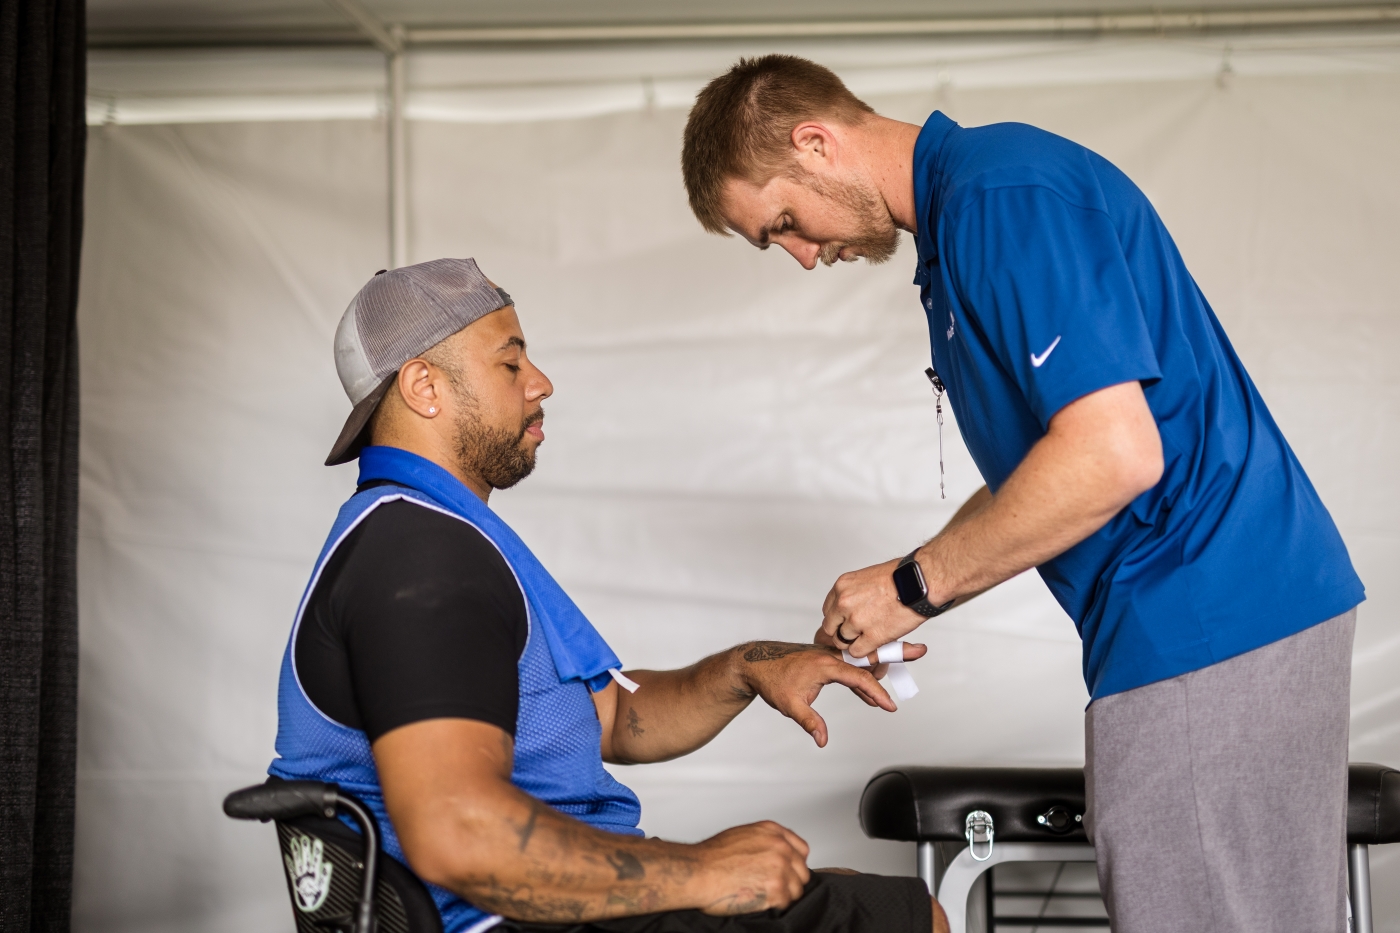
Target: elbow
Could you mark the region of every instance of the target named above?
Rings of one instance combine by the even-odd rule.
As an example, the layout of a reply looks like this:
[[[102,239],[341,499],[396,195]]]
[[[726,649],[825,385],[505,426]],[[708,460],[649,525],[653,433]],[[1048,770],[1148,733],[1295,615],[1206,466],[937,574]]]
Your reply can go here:
[[[1050,420],[1046,440],[1050,441],[1051,459],[1074,464],[1078,491],[1088,513],[1105,522],[1139,496],[1159,483],[1164,473],[1164,454],[1160,431],[1138,383],[1131,382],[1101,390],[1069,404]]]
[[[519,877],[519,867],[509,859],[481,857],[481,853],[437,853],[424,857],[414,857],[405,852],[408,863],[414,874],[424,882],[445,889],[474,902],[485,902],[503,879],[508,881]]]
[[[458,827],[458,832],[451,831],[448,826],[440,825],[432,827],[424,827],[422,832],[400,833],[400,841],[405,859],[412,870],[423,881],[458,893],[475,888],[499,866],[481,846],[482,838],[488,835],[488,828],[482,825],[474,832],[466,827]]]
[[[1164,473],[1164,458],[1160,437],[1154,430],[1150,435],[1125,446],[1114,459],[1110,482],[1105,485],[1114,492],[1115,512],[1124,507],[1159,483]]]
[[[477,879],[478,867],[466,852],[454,851],[445,846],[420,844],[415,846],[403,845],[405,858],[415,875],[425,882],[449,890],[460,891]]]

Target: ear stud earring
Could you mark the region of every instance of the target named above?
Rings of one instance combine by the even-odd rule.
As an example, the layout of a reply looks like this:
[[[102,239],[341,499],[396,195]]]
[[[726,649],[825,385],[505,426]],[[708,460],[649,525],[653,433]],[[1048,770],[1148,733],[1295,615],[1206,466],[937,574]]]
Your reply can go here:
[[[430,407],[427,412],[431,415],[435,414],[437,410],[436,407]]]

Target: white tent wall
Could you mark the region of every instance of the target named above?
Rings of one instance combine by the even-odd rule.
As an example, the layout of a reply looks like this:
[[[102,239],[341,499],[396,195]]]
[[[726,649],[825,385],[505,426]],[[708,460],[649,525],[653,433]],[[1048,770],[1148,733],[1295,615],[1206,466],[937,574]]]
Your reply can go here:
[[[321,84],[299,73],[300,99],[280,86],[278,120],[254,95],[202,94],[196,57],[97,61],[93,84],[145,84],[142,94],[96,102],[91,134],[82,308],[81,706],[76,925],[82,932],[292,930],[272,830],[225,820],[217,805],[226,791],[259,780],[272,754],[277,666],[306,575],[355,469],[318,466],[347,409],[328,349],[340,311],[387,254],[383,121],[374,117],[373,56],[319,53],[278,62],[323,63]],[[493,500],[631,666],[676,666],[749,637],[810,638],[824,593],[837,573],[900,553],[938,528],[980,481],[951,420],[943,431],[949,498],[940,500],[926,328],[911,281],[912,246],[885,267],[847,266],[805,274],[786,255],[704,235],[687,211],[676,163],[688,94],[738,50],[704,47],[633,52],[417,54],[409,141],[412,259],[472,255],[517,299],[533,357],[556,383],[538,472]],[[1119,164],[1152,198],[1338,523],[1369,590],[1356,635],[1352,759],[1400,763],[1400,497],[1392,478],[1400,450],[1400,308],[1392,273],[1400,231],[1400,51],[1361,35],[1253,72],[1239,42],[1225,73],[1218,43],[1035,43],[972,54],[923,44],[832,44],[810,54],[844,67],[882,113],[917,121],[937,106],[967,125],[1021,119],[1083,142]],[[818,703],[833,732],[825,751],[761,704],[703,751],[674,763],[616,770],[641,795],[647,832],[687,840],[758,817],[783,820],[813,843],[813,863],[912,874],[913,846],[865,840],[854,815],[860,787],[881,766],[897,763],[1081,763],[1084,692],[1074,628],[1032,573],[921,629],[932,654],[913,668],[923,692],[891,716],[832,691]],[[1378,930],[1400,931],[1400,852],[1372,852]],[[317,99],[356,100],[360,119],[315,119]],[[483,87],[505,73],[516,86]]]

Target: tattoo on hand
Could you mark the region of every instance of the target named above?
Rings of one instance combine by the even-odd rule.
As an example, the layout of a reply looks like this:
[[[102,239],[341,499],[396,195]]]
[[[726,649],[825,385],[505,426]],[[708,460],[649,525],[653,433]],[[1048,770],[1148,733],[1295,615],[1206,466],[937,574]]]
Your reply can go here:
[[[620,849],[606,857],[608,862],[616,872],[617,880],[621,881],[645,878],[645,868],[637,857],[629,852]]]
[[[637,713],[635,708],[629,707],[627,718],[627,728],[634,737],[639,737],[647,731],[641,725],[641,718]]]
[[[757,662],[781,659],[793,654],[814,650],[820,650],[819,646],[813,645],[799,644],[767,641],[754,643],[743,653],[743,660],[750,662]]]

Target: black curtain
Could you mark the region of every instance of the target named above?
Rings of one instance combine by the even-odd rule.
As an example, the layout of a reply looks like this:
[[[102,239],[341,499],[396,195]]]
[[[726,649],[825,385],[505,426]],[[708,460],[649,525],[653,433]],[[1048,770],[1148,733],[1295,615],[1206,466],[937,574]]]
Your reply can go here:
[[[78,408],[76,322],[85,139],[85,21],[83,0],[0,0],[0,277],[0,933],[52,933],[69,930],[72,885],[77,678],[76,543]]]

